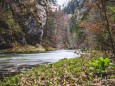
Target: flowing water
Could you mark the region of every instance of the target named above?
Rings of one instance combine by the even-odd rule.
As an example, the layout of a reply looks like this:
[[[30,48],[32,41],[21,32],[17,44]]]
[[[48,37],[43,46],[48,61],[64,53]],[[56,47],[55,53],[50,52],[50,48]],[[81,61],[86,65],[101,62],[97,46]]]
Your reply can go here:
[[[14,53],[10,54],[0,54],[0,73],[3,73],[1,74],[6,73],[4,74],[9,73],[19,72],[25,70],[26,70],[38,64],[52,63],[64,58],[73,58],[78,57],[81,55],[73,52],[75,52],[75,50],[58,50],[56,51],[49,51],[44,53],[40,53],[26,54],[18,54]]]

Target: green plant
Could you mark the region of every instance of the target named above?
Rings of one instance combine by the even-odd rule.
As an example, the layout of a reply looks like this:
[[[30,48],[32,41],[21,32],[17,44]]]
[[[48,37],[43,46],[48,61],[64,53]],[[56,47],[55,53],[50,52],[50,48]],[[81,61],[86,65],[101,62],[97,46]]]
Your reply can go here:
[[[110,66],[112,64],[110,59],[108,58],[101,57],[98,59],[94,59],[96,60],[91,61],[91,65],[90,70],[94,70],[92,71],[98,74],[101,74],[102,75],[106,73],[106,68],[107,70]]]

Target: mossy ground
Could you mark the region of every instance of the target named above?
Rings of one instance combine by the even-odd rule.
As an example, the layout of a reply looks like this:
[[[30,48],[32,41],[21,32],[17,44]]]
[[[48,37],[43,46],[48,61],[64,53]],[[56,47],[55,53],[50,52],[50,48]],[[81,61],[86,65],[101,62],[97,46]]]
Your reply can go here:
[[[115,76],[114,72],[109,73],[105,78],[103,78],[97,75],[91,71],[89,69],[91,61],[98,58],[99,57],[78,57],[80,58],[64,59],[63,59],[55,63],[44,65],[38,65],[38,67],[31,70],[25,73],[23,73],[14,77],[7,78],[5,81],[0,83],[0,86],[60,86],[58,85],[63,86],[115,86]],[[113,71],[115,70],[115,67],[113,67],[113,69],[110,70]]]
[[[45,52],[46,51],[45,48],[41,47],[43,46],[39,46],[35,47],[37,46],[26,45],[24,46],[16,46],[13,48],[8,49],[0,50],[0,52],[5,53],[32,53]]]

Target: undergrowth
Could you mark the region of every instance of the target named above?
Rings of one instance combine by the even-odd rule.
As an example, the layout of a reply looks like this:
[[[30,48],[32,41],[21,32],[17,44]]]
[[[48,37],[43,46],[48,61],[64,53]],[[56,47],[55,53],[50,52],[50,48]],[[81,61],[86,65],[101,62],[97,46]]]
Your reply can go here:
[[[0,86],[103,86],[115,86],[115,67],[113,63],[112,63],[110,59],[104,63],[104,65],[103,66],[103,61],[108,59],[102,57],[100,58],[94,58],[80,57],[82,58],[65,59],[63,59],[55,63],[44,65],[38,65],[38,67],[31,70],[25,73],[19,74],[21,75],[16,75],[15,77],[11,77],[7,78],[2,82],[1,81]],[[103,60],[101,64],[101,62],[100,59]],[[106,74],[102,76],[101,75],[101,74]]]

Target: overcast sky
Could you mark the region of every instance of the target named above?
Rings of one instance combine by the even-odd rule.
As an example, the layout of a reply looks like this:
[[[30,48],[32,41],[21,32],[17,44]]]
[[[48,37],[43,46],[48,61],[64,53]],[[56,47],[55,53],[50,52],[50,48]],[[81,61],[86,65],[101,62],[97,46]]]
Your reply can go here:
[[[64,4],[68,4],[66,3],[70,0],[57,0],[57,3],[62,6]]]

